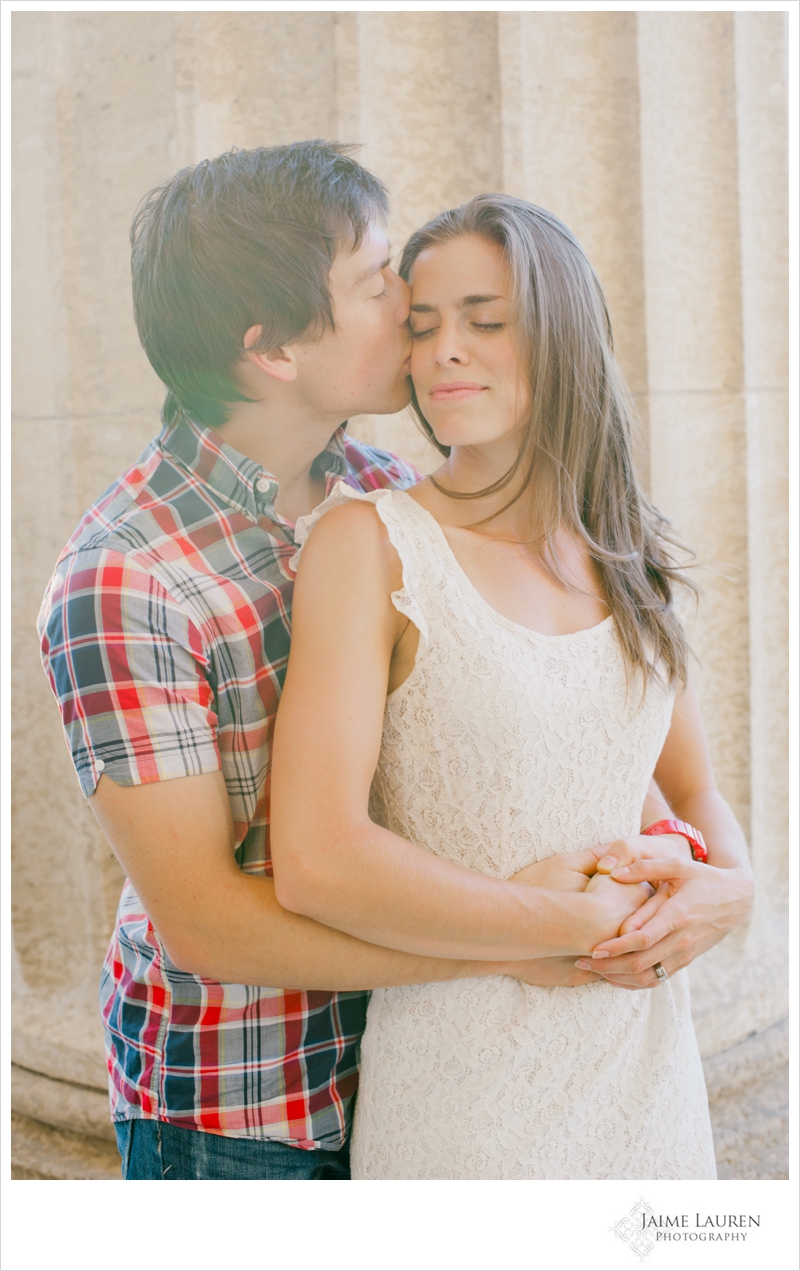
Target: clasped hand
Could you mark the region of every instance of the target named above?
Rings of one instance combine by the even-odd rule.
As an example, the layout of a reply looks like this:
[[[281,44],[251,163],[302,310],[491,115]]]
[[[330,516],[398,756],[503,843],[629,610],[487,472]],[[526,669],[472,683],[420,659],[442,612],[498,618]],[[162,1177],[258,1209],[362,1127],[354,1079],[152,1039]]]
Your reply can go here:
[[[535,959],[520,966],[514,973],[526,983],[542,986],[578,986],[602,979],[631,990],[654,987],[660,982],[653,969],[659,962],[670,976],[711,947],[746,918],[752,899],[752,881],[746,869],[720,869],[694,862],[687,842],[681,835],[639,836],[618,840],[601,848],[550,857],[516,873],[511,881],[554,890],[578,892],[618,883],[652,885],[648,896],[623,922],[616,937],[600,942],[588,956]]]

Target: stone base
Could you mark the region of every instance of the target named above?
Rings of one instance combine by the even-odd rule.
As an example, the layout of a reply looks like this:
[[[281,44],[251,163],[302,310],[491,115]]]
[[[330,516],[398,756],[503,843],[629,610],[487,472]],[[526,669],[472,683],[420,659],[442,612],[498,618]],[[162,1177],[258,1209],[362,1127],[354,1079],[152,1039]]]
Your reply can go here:
[[[121,1180],[120,1158],[115,1146],[104,1140],[58,1129],[31,1118],[12,1113],[11,1122],[12,1151],[11,1156],[11,1179],[62,1180],[72,1179],[93,1180]]]
[[[704,1060],[719,1179],[746,1180],[788,1179],[788,1020],[784,1019],[762,1032],[752,1035],[737,1045]]]

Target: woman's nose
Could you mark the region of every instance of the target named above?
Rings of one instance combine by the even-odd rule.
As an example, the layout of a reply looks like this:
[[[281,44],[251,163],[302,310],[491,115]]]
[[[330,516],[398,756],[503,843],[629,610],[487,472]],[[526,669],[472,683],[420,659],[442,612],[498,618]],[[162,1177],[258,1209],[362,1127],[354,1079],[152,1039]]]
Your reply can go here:
[[[465,365],[469,360],[468,355],[461,341],[458,337],[456,328],[443,323],[437,336],[434,353],[436,362],[441,365]]]

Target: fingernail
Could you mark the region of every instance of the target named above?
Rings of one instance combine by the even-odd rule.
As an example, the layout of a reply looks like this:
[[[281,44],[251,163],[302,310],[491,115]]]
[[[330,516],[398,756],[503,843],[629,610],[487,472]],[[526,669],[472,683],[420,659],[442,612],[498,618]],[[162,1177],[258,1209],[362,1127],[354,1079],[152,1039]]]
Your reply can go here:
[[[608,951],[597,951],[592,953],[592,958],[595,960],[599,959],[608,958],[610,955]]]
[[[615,877],[624,876],[630,874],[630,868],[626,866],[622,866],[612,871]]]
[[[609,872],[614,869],[618,862],[616,857],[610,855],[602,857],[597,866],[598,870],[602,868]]]
[[[574,964],[577,969],[585,970],[592,970],[591,963],[582,960],[579,960]]]

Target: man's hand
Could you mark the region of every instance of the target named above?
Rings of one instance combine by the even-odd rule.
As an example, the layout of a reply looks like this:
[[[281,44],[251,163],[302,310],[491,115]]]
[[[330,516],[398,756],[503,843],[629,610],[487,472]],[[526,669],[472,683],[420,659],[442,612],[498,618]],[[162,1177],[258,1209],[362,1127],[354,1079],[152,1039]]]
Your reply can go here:
[[[607,874],[645,859],[661,861],[671,859],[689,861],[693,860],[691,848],[686,838],[678,834],[669,834],[649,836],[641,834],[633,837],[618,839],[604,846],[597,862],[596,869],[598,873]]]
[[[523,868],[513,875],[509,881],[558,891],[583,892],[594,873],[609,875],[612,871],[643,859],[653,860],[680,859],[692,861],[692,854],[688,842],[681,834],[653,836],[640,835],[618,839],[604,845],[570,853],[555,854]]]
[[[571,853],[556,854],[525,867],[513,875],[509,881],[557,891],[582,892],[597,869],[597,859],[599,848]],[[630,863],[621,859],[614,864]]]
[[[629,866],[623,866],[613,872],[612,877],[625,882],[647,881],[658,888],[656,895],[622,924],[620,937],[596,945],[591,958],[581,958],[575,964],[576,969],[598,973],[612,982],[631,989],[655,987],[659,981],[653,969],[659,962],[671,976],[745,921],[752,905],[753,879],[748,868],[716,868],[707,864],[675,860],[656,860],[642,859]]]
[[[691,848],[686,838],[676,833],[653,836],[640,835],[616,840],[598,851],[597,874],[605,874],[646,859],[662,861],[675,860],[688,862],[693,861]],[[647,910],[648,919],[652,917],[669,895],[668,888],[664,885],[655,888]],[[629,928],[626,922],[619,934],[624,934]],[[637,985],[637,987],[648,987],[651,985]],[[639,917],[641,910],[634,916]]]

